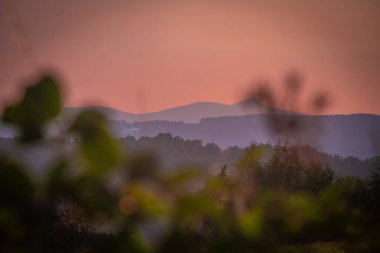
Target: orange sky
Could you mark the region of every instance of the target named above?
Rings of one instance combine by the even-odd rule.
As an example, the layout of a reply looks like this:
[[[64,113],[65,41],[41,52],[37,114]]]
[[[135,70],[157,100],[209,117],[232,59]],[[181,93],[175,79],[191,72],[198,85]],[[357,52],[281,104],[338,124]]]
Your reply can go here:
[[[102,104],[130,112],[141,113],[199,101],[211,101],[227,103],[236,103],[255,80],[266,79],[272,82],[274,87],[279,87],[284,76],[288,70],[299,70],[305,81],[305,101],[312,92],[328,90],[333,100],[327,113],[380,113],[380,2],[373,0],[323,0],[317,1],[291,0],[283,1],[267,0],[263,1],[253,0],[218,1],[196,0],[187,1],[173,0],[152,1],[132,0],[128,1],[80,0],[31,0],[8,1],[12,5],[5,5],[6,0],[0,0],[0,94],[1,104],[7,103],[19,90],[23,80],[40,68],[53,67],[61,73],[65,79],[67,105]]]

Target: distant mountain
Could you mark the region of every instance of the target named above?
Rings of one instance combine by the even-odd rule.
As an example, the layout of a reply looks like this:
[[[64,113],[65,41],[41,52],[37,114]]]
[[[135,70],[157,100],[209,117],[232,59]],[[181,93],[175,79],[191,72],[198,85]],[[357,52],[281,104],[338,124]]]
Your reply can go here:
[[[140,114],[134,114],[106,107],[96,107],[66,108],[65,112],[69,114],[74,114],[85,109],[94,109],[104,113],[112,120],[125,121],[130,123],[135,122],[152,121],[156,120],[169,121],[182,121],[186,123],[198,123],[201,119],[205,118],[229,116],[239,116],[253,114],[264,114],[268,112],[269,108],[257,101],[251,99],[232,104],[226,104],[211,102],[199,102],[167,109],[155,112]],[[278,112],[283,113],[287,113],[286,111],[278,109],[274,109]]]
[[[67,115],[68,116],[74,116],[82,111],[89,110],[95,110],[105,115],[111,120],[113,120],[131,122],[139,121],[139,115],[137,114],[130,113],[119,110],[113,108],[100,106],[89,106],[85,107],[69,107],[65,108],[63,113]]]
[[[246,147],[252,140],[261,143],[265,143],[276,144],[282,136],[277,135],[270,131],[268,124],[273,122],[272,115],[262,115],[229,116],[225,117],[207,118],[203,119],[198,123],[192,123],[161,121],[153,121],[130,123],[119,121],[114,121],[112,125],[116,135],[122,137],[129,135],[137,137],[146,136],[155,136],[160,133],[170,133],[174,136],[179,136],[185,139],[201,140],[205,143],[214,143],[223,148],[231,146],[235,146]],[[372,157],[380,154],[380,116],[367,114],[355,114],[351,115],[324,115],[318,116],[292,115],[291,119],[299,122],[298,127],[297,136],[293,139],[303,145],[310,145],[323,152],[334,155],[335,154],[345,157],[353,156],[363,159]],[[280,118],[291,117],[288,115],[276,115]]]
[[[137,137],[146,136],[155,136],[160,133],[170,133],[174,136],[179,136],[185,139],[201,140],[205,143],[214,143],[223,148],[234,146],[246,147],[251,141],[274,144],[283,136],[277,135],[270,130],[277,125],[279,120],[285,119],[290,126],[297,127],[297,135],[294,140],[302,144],[310,145],[325,153],[347,157],[351,156],[366,159],[380,154],[380,116],[367,114],[341,115],[331,115],[309,116],[266,107],[258,102],[251,100],[229,105],[219,103],[203,102],[190,104],[156,112],[141,114],[135,114],[104,107],[65,108],[64,114],[72,116],[86,109],[94,109],[106,114],[112,122],[112,127],[116,137],[124,137],[128,135]],[[17,133],[10,127],[0,124],[0,137],[11,137]],[[248,102],[250,106],[246,106]]]

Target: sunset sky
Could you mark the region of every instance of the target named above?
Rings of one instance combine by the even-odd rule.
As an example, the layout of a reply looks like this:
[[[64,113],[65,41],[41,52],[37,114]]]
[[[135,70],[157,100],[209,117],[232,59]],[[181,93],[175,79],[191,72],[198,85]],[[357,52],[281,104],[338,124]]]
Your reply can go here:
[[[61,74],[65,82],[66,106],[78,106],[92,104],[106,105],[129,112],[140,113],[201,101],[233,103],[242,99],[245,93],[257,80],[268,79],[274,87],[281,87],[284,76],[290,69],[300,71],[305,82],[304,101],[314,93],[325,90],[329,92],[333,102],[325,113],[380,113],[380,1],[372,0],[277,0],[214,0],[192,0],[188,1],[174,0],[151,1],[137,0],[24,0],[12,1],[0,0],[0,104],[8,103],[19,92],[24,80],[40,69],[54,69]]]

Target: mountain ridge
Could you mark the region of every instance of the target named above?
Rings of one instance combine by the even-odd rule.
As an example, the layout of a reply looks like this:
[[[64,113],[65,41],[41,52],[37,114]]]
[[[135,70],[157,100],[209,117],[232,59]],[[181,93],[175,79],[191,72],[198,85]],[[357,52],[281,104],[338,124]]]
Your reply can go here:
[[[130,123],[137,122],[141,122],[158,120],[175,121],[182,121],[186,123],[198,123],[204,118],[208,118],[228,116],[240,116],[254,114],[267,114],[268,111],[284,114],[296,114],[296,112],[292,112],[276,108],[271,108],[263,104],[256,100],[248,99],[232,104],[227,104],[215,102],[206,102],[208,101],[190,103],[161,110],[139,114],[137,113],[131,113],[105,106],[100,106],[70,107],[65,107],[64,112],[70,114],[74,114],[87,109],[94,109],[106,114],[110,120],[122,120]]]
[[[146,136],[154,136],[160,133],[170,133],[174,136],[178,136],[185,139],[201,140],[207,143],[214,143],[223,148],[231,146],[247,147],[252,140],[258,143],[267,143],[276,144],[283,136],[272,131],[270,124],[272,115],[264,114],[252,114],[241,116],[230,116],[209,118],[205,118],[197,123],[192,123],[165,121],[151,121],[130,123],[119,121],[112,122],[113,129],[116,136],[123,137],[129,135],[137,137]],[[380,116],[371,114],[353,114],[351,115],[276,115],[276,117],[290,118],[292,120],[297,120],[299,128],[295,130],[295,140],[301,144],[310,145],[322,151],[333,155],[335,154],[345,157],[353,156],[363,159],[369,158],[380,154]]]
[[[198,102],[158,111],[141,114],[129,113],[109,107],[101,106],[73,107],[64,109],[63,117],[71,118],[83,110],[94,109],[104,113],[111,122],[111,127],[116,137],[124,137],[128,135],[137,137],[144,136],[154,136],[160,133],[169,133],[186,139],[201,140],[207,143],[214,143],[223,148],[236,145],[242,147],[249,145],[250,140],[260,143],[270,143],[275,144],[279,138],[271,129],[280,117],[289,123],[298,123],[297,130],[305,144],[309,144],[324,152],[331,154],[336,154],[346,157],[352,156],[364,159],[380,154],[380,115],[367,113],[319,115],[309,115],[270,108],[260,104],[256,107],[252,105],[251,110],[244,110],[244,104],[248,102],[251,104],[256,101],[242,101],[231,105],[213,102]],[[12,126],[0,123],[0,137],[7,137],[17,136],[17,131]]]

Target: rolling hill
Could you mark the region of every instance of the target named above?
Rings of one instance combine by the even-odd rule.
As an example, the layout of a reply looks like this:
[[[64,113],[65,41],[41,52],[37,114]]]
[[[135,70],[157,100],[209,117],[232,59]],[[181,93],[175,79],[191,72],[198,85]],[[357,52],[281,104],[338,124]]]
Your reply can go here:
[[[116,135],[122,137],[129,135],[137,137],[146,136],[154,136],[160,133],[170,133],[174,136],[179,136],[185,139],[201,140],[205,143],[214,143],[223,148],[231,146],[238,146],[243,147],[249,145],[250,141],[255,141],[259,143],[265,143],[276,144],[283,136],[272,132],[270,125],[272,120],[272,116],[267,114],[219,117],[202,119],[199,123],[192,123],[161,121],[153,121],[129,123],[121,121],[113,121],[113,128]],[[380,154],[380,116],[367,114],[353,114],[351,115],[321,115],[317,116],[297,115],[293,115],[291,119],[296,119],[299,125],[295,136],[286,136],[294,141],[304,145],[310,145],[325,153],[347,157],[351,156],[363,159],[372,157]],[[278,117],[287,117],[290,115],[278,115]]]
[[[240,116],[252,114],[265,114],[270,109],[259,102],[251,99],[250,100],[246,100],[233,104],[226,104],[211,102],[198,102],[167,109],[159,111],[140,114],[125,112],[111,108],[98,106],[74,108],[73,107],[64,109],[66,114],[75,114],[85,109],[94,109],[106,114],[110,120],[123,121],[131,123],[136,122],[153,121],[157,120],[168,121],[182,121],[186,123],[197,123],[201,121],[201,119],[206,118],[230,116]],[[288,113],[288,112],[278,109],[274,109],[280,113]],[[248,102],[250,106],[247,106]]]
[[[168,109],[156,112],[141,114],[136,114],[125,112],[111,108],[101,107],[65,108],[64,115],[73,116],[83,110],[88,109],[94,109],[106,114],[111,121],[115,136],[124,137],[128,135],[137,137],[146,136],[155,136],[160,133],[170,133],[174,136],[179,136],[185,139],[200,140],[206,143],[214,143],[223,148],[234,146],[246,147],[252,141],[275,144],[285,136],[272,131],[273,125],[278,124],[278,120],[288,122],[292,124],[296,123],[296,136],[290,136],[292,140],[304,145],[310,145],[321,151],[332,155],[336,154],[345,157],[357,157],[363,159],[369,158],[380,154],[380,116],[367,114],[339,115],[323,115],[313,116],[294,113],[266,107],[258,102],[251,99],[250,103],[257,106],[244,106],[249,101],[243,101],[239,103],[229,105],[209,102],[200,102]],[[15,135],[14,129],[0,124],[0,137],[11,137]]]

